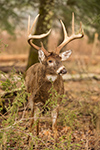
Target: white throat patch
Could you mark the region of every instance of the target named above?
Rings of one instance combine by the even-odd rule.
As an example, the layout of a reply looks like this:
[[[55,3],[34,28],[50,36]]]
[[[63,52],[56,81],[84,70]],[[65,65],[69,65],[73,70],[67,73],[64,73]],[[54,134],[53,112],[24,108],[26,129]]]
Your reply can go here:
[[[46,77],[49,81],[53,81],[53,82],[57,79],[57,75],[46,75]]]

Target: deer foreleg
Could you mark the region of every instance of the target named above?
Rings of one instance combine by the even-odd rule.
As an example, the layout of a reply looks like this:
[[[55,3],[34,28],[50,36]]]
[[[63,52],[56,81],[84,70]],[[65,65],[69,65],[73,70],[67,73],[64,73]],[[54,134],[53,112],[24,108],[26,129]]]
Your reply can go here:
[[[57,142],[57,121],[59,109],[59,106],[57,106],[52,112],[51,117],[52,115],[52,129],[54,133],[54,141],[56,145]]]
[[[35,107],[34,117],[34,121],[36,128],[36,134],[38,137],[39,133],[39,121],[40,113],[40,109],[37,107]]]
[[[31,108],[31,116],[30,123],[30,127],[29,131],[32,132],[32,127],[34,123],[34,116],[35,104],[33,100],[33,97],[31,95],[29,99],[29,104]]]
[[[32,96],[30,96],[29,99],[29,103],[31,110],[31,116],[29,128],[29,132],[32,132],[32,127],[34,123],[34,113],[35,105],[33,100],[32,102]],[[29,135],[27,140],[29,143],[30,145],[30,135]]]
[[[34,123],[34,107],[31,111],[31,115],[30,124],[30,132],[32,132],[32,127]]]

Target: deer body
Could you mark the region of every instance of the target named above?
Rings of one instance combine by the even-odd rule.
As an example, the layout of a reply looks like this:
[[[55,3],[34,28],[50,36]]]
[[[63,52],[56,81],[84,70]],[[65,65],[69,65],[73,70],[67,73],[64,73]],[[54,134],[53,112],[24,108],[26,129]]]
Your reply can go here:
[[[31,35],[32,30],[35,23],[39,15],[35,18],[35,20],[30,30],[30,19],[29,17],[28,26],[28,41],[30,45],[38,50],[38,56],[40,63],[37,63],[32,66],[27,70],[25,80],[27,90],[30,94],[29,98],[29,102],[31,109],[31,117],[33,117],[31,121],[30,130],[31,132],[32,130],[32,126],[35,120],[36,121],[37,121],[36,133],[38,136],[39,132],[39,121],[36,120],[39,119],[39,114],[37,118],[36,115],[38,110],[37,107],[39,107],[38,103],[41,103],[41,106],[44,106],[50,95],[49,91],[51,88],[53,83],[53,86],[57,93],[60,95],[64,94],[64,85],[62,77],[62,75],[67,73],[67,71],[61,62],[67,60],[71,54],[71,50],[68,50],[62,53],[60,53],[61,48],[71,41],[75,39],[77,39],[83,37],[84,34],[82,29],[80,25],[80,30],[78,35],[74,34],[74,16],[73,14],[72,25],[72,34],[69,38],[68,36],[64,25],[62,21],[61,22],[63,28],[64,34],[64,41],[57,47],[55,51],[49,52],[45,50],[42,43],[41,42],[41,47],[39,47],[32,42],[33,39],[39,39],[47,36],[50,32],[50,30],[48,33],[39,35]],[[52,111],[51,115],[52,119],[52,128],[54,132],[54,137],[55,143],[57,140],[57,120],[61,98],[59,98],[57,102],[58,102],[57,106]]]
[[[62,76],[54,74],[53,75],[51,71],[51,75],[48,70],[46,70],[45,66],[42,64],[36,63],[38,64],[36,64],[32,66],[27,70],[26,77],[27,91],[34,97],[33,101],[36,103],[39,102],[43,102],[45,105],[46,100],[48,100],[49,94],[48,92],[52,86],[52,81],[54,86],[54,87],[57,92],[57,93],[62,94],[64,93],[64,85],[63,81]]]

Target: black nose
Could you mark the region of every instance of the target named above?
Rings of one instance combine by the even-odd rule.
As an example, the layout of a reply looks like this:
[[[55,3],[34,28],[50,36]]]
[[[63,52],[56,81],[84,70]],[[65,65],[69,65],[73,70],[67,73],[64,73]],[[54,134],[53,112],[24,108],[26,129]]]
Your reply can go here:
[[[67,71],[64,67],[60,72],[60,74],[66,74],[67,72]]]

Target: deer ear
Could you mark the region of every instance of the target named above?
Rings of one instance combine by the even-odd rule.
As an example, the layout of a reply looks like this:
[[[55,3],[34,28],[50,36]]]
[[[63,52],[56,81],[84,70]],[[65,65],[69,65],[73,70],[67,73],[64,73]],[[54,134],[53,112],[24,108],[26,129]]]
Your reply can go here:
[[[45,57],[45,55],[43,51],[41,50],[39,50],[38,53],[38,58],[40,62],[44,62],[43,61]]]
[[[64,61],[68,59],[72,52],[72,50],[67,50],[67,51],[60,53],[59,56],[61,57],[61,61]]]

